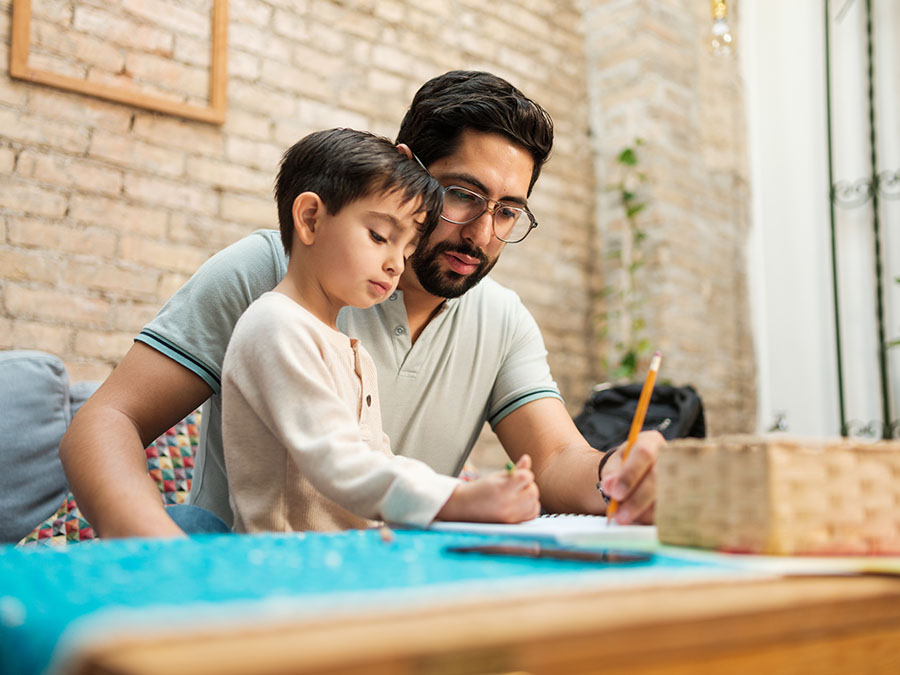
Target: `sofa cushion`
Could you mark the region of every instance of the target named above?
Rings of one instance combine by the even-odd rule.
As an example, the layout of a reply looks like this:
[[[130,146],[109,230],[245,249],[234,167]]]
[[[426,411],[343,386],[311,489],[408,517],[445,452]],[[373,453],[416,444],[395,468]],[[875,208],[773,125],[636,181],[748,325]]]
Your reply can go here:
[[[57,357],[38,351],[14,350],[0,353],[0,436],[0,542],[16,542],[56,510],[68,490],[67,481],[58,457],[58,444],[71,419],[68,374],[62,361]]]
[[[163,503],[167,505],[185,504],[191,486],[195,454],[198,443],[201,414],[199,408],[163,434],[145,449],[148,471],[160,490]],[[18,543],[22,546],[41,545],[64,545],[97,538],[93,528],[82,516],[75,501],[73,493],[68,492],[57,510],[41,522]]]

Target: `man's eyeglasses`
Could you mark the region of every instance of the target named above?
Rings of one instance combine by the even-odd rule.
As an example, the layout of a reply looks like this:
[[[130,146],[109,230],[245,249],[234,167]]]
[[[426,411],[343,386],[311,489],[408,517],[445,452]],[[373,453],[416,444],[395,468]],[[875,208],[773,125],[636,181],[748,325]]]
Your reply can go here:
[[[441,216],[444,220],[456,224],[467,224],[474,221],[487,211],[491,212],[493,234],[504,243],[519,243],[538,225],[532,213],[523,207],[490,200],[485,196],[466,188],[458,186],[443,187],[443,207]],[[426,173],[431,173],[413,152],[412,157]]]
[[[517,243],[523,240],[538,224],[533,216],[527,209],[502,202],[494,201],[472,190],[458,186],[448,186],[443,189],[444,193],[442,219],[455,224],[466,224],[474,221],[487,211],[491,213],[492,217],[494,236],[507,243]]]

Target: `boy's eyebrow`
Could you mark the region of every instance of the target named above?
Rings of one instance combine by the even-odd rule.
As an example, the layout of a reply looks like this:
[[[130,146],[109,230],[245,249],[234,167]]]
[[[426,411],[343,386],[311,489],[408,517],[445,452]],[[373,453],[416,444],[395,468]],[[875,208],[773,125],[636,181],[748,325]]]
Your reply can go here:
[[[403,231],[407,229],[395,216],[387,212],[381,212],[372,210],[367,212],[369,216],[379,220],[385,221],[396,230]],[[424,224],[425,220],[420,221],[414,221],[415,229],[420,229]]]
[[[396,217],[389,213],[376,211],[367,211],[368,216],[381,220],[387,221],[391,226],[398,229],[402,229],[402,226],[400,222]]]
[[[462,172],[456,172],[442,175],[443,180],[451,179],[463,181],[473,186],[484,195],[489,195],[489,190],[482,182],[472,175]],[[493,201],[516,204],[527,208],[527,200],[523,198],[509,195],[500,198]]]

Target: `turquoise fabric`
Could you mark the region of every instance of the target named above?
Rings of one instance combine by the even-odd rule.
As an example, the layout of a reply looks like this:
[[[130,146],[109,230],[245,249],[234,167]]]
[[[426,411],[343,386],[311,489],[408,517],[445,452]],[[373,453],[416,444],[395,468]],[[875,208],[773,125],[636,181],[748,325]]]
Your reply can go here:
[[[450,545],[504,542],[496,537],[398,530],[391,542],[385,542],[377,529],[330,534],[209,535],[175,540],[98,540],[68,547],[0,548],[0,672],[11,674],[41,673],[52,662],[68,662],[75,647],[88,641],[118,633],[144,635],[163,628],[169,630],[231,620],[262,626],[267,619],[317,615],[328,612],[445,600],[548,586],[581,586],[605,580],[619,582],[629,576],[684,572],[706,574],[710,566],[655,555],[650,562],[619,566],[563,561],[459,555],[444,551]]]

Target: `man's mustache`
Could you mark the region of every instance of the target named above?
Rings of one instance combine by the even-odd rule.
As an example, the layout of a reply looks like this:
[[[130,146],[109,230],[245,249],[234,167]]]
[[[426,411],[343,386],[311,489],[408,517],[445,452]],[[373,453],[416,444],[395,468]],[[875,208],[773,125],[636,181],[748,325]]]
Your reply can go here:
[[[457,253],[478,259],[482,264],[486,264],[490,261],[487,256],[482,250],[463,244],[452,244],[448,242],[441,242],[428,252],[431,257],[446,252]]]

